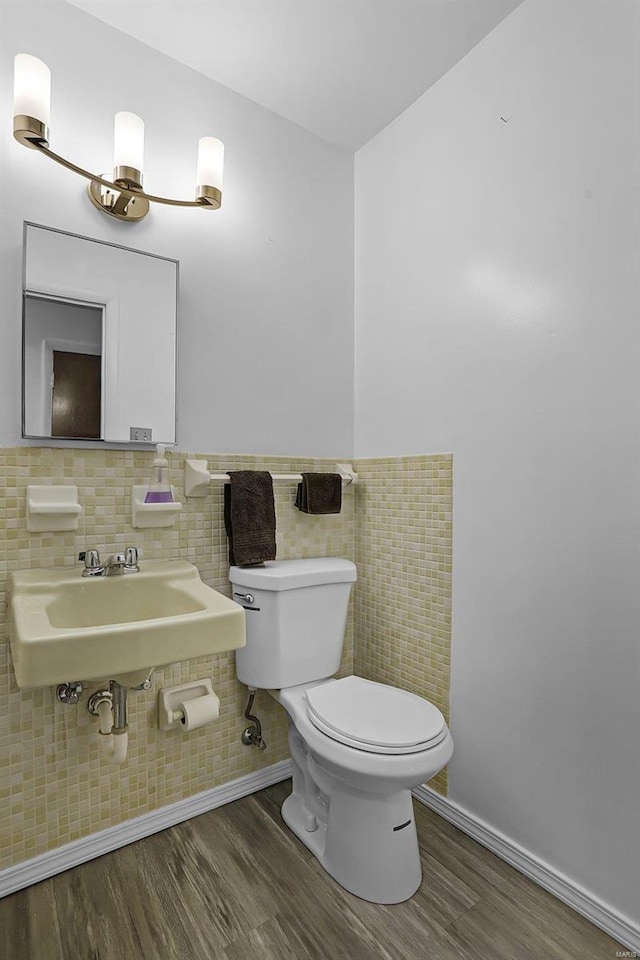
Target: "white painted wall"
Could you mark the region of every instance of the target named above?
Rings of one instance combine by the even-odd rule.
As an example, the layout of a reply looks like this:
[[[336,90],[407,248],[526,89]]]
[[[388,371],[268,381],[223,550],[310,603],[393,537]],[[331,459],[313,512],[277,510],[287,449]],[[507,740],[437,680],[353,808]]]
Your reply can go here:
[[[353,161],[349,154],[63,2],[0,3],[0,144],[2,164],[0,194],[0,444],[17,443],[20,437],[20,315],[22,220],[27,220],[178,259],[181,283],[178,346],[178,445],[180,449],[277,454],[348,456],[353,450]],[[138,112],[146,122],[145,185],[153,192],[189,197],[193,194],[198,137],[211,133],[226,142],[226,161],[223,208],[219,212],[156,207],[141,225],[122,224],[101,215],[88,203],[83,180],[14,142],[11,132],[13,56],[26,51],[41,57],[53,71],[51,147],[90,169],[109,170],[112,164],[113,114],[122,108]]]
[[[640,852],[640,524],[639,520],[640,338],[638,151],[638,3],[527,0],[432,89],[356,155],[356,429],[358,457],[454,451],[454,549],[452,717],[456,750],[450,769],[451,797],[621,912],[637,919]]]

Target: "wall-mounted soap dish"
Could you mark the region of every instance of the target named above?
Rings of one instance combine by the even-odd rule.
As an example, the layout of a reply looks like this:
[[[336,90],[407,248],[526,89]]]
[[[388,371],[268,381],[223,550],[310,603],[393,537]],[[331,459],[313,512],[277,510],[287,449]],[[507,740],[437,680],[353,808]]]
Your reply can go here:
[[[78,500],[78,488],[74,485],[27,485],[26,506],[27,530],[31,532],[41,532],[74,531],[78,529],[79,516],[82,510]]]
[[[175,500],[176,492],[172,486],[171,489],[175,501],[163,503],[145,503],[145,498],[149,488],[148,484],[134,485],[132,489],[132,525],[136,528],[156,528],[173,526],[179,513],[182,509],[183,504]]]

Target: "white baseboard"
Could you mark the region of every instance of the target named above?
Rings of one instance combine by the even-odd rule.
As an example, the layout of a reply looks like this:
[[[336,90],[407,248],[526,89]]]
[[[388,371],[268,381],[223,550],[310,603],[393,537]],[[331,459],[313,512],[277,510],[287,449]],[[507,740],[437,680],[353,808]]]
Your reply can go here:
[[[291,760],[285,760],[266,768],[65,845],[0,871],[0,898],[92,859],[220,806],[253,793],[290,777],[292,770]],[[588,919],[626,947],[640,956],[640,926],[618,912],[454,802],[424,785],[413,790],[414,797],[490,850]]]
[[[469,811],[426,786],[420,786],[413,791],[413,797],[450,822],[596,925],[635,954],[640,957],[640,926],[629,918],[622,915],[549,865],[521,847],[512,840],[476,817]]]
[[[292,768],[290,760],[285,760],[258,771],[169,805],[60,847],[8,868],[0,872],[0,898],[73,867],[215,808],[253,793],[290,777]]]

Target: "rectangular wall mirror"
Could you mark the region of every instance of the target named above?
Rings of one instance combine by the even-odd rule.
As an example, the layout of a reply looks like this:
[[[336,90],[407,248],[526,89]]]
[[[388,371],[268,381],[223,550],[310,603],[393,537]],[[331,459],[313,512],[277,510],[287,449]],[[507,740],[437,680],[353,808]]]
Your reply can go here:
[[[118,443],[145,442],[175,443],[176,360],[178,261],[25,222],[23,300],[23,434],[24,438],[104,441]]]

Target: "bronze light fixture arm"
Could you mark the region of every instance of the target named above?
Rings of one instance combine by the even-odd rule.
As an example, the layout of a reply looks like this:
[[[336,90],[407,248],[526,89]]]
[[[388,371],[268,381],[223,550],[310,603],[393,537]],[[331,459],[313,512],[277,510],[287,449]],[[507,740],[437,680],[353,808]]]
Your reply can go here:
[[[45,142],[39,139],[28,137],[29,144],[62,166],[92,182],[99,184],[112,191],[117,192],[127,197],[142,198],[150,202],[155,202],[167,205],[186,207],[196,207],[207,206],[213,209],[219,208],[221,204],[221,192],[214,187],[206,188],[211,192],[209,196],[202,196],[190,201],[163,197],[150,194],[139,188],[124,187],[119,181],[113,182],[105,179],[84,169],[52,151]],[[24,139],[19,141],[24,143]]]
[[[22,145],[39,151],[60,165],[89,181],[88,194],[94,206],[111,217],[130,222],[138,222],[147,215],[151,202],[170,206],[218,209],[222,202],[221,184],[224,153],[224,144],[216,138],[207,136],[199,139],[195,199],[181,200],[147,193],[142,187],[143,175],[144,122],[137,115],[124,111],[116,112],[114,134],[114,166],[112,179],[107,179],[106,174],[96,175],[50,150],[48,125],[50,116],[51,78],[49,67],[31,54],[18,54],[15,59],[14,88],[14,137]]]

